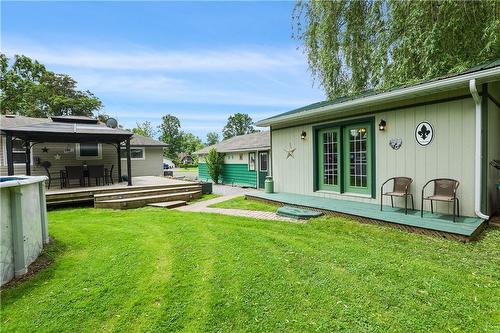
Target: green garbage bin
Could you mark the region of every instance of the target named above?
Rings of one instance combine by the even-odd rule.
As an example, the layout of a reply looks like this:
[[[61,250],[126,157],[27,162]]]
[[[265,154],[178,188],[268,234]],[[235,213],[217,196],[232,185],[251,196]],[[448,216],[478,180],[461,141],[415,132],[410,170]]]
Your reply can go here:
[[[274,182],[271,176],[267,176],[265,180],[265,184],[264,189],[265,187],[265,193],[273,193],[274,191]]]

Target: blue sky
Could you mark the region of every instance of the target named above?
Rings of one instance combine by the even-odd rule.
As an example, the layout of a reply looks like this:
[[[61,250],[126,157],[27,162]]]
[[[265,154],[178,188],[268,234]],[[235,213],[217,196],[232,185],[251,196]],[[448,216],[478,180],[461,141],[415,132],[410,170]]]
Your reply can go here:
[[[191,132],[203,139],[208,131],[215,131],[220,133],[229,115],[238,112],[248,113],[256,120],[324,99],[324,94],[318,86],[313,87],[305,56],[298,48],[299,43],[291,38],[291,13],[295,2],[51,2],[1,2],[1,50],[8,55],[24,54],[42,62],[51,70],[72,75],[79,83],[79,88],[93,91],[104,103],[104,112],[117,118],[122,125],[130,129],[137,122],[148,120],[156,125],[160,123],[162,115],[169,113],[178,116],[184,131]]]

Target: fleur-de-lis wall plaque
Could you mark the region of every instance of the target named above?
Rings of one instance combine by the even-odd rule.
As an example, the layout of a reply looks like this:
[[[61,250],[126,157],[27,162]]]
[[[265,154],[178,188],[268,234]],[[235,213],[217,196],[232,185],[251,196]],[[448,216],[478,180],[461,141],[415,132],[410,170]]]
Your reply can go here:
[[[428,122],[421,122],[416,126],[415,131],[415,138],[418,144],[422,146],[426,146],[432,141],[434,132],[433,129],[432,125]]]

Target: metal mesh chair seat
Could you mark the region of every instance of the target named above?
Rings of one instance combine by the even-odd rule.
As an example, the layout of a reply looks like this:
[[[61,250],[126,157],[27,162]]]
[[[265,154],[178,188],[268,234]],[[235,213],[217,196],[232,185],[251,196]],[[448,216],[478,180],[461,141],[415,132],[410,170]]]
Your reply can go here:
[[[384,195],[389,196],[393,196],[402,197],[407,195],[407,194],[403,192],[404,193],[398,192],[385,192]]]
[[[453,201],[454,199],[453,197],[440,195],[431,195],[433,196],[428,196],[423,199],[427,200],[442,201]]]
[[[390,196],[391,200],[391,206],[394,207],[393,197],[405,197],[405,214],[407,214],[407,197],[409,196],[411,197],[412,209],[414,209],[413,195],[409,192],[409,188],[413,180],[408,177],[392,177],[385,181],[381,186],[380,192],[381,194],[381,199],[380,208],[382,212],[383,206],[383,196]],[[390,181],[393,181],[393,190],[388,192],[383,193],[383,188],[385,184]]]
[[[453,179],[443,178],[429,180],[422,188],[421,211],[421,217],[423,217],[423,212],[424,200],[427,200],[431,202],[431,213],[433,213],[433,201],[453,202],[453,220],[455,223],[456,216],[460,216],[459,211],[459,200],[456,195],[457,190],[459,186],[459,181]],[[435,184],[434,185],[433,194],[429,196],[424,196],[424,193],[426,186],[431,183]]]

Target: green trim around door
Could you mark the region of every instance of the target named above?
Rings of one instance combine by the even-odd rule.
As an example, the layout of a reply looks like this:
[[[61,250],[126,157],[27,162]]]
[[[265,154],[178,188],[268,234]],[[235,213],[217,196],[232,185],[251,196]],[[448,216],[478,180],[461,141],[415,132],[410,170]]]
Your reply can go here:
[[[344,170],[344,191],[348,193],[369,194],[371,195],[371,176],[372,172],[371,163],[372,165],[371,151],[372,147],[371,142],[371,131],[369,123],[363,123],[344,127],[343,133],[344,137],[344,152],[343,156]]]
[[[270,155],[268,151],[260,151],[258,152],[259,156],[258,160],[259,162],[258,170],[259,174],[258,183],[258,188],[264,188],[265,184],[265,180],[266,178],[269,174],[269,157]],[[263,156],[266,156],[264,161]]]
[[[369,195],[374,199],[376,196],[375,139],[375,117],[361,118],[330,123],[313,126],[313,188],[315,192],[319,190],[340,193],[353,193]],[[366,185],[360,186],[351,185],[349,156],[348,154],[350,146],[347,131],[356,128],[366,128],[366,154],[366,163],[359,163],[361,168],[365,165],[366,180],[358,185]],[[324,133],[337,131],[339,143],[338,147],[339,159],[338,171],[339,175],[337,184],[326,184],[323,182],[324,178],[324,169],[323,165],[324,157]],[[361,179],[358,176],[357,180]]]
[[[317,145],[318,153],[318,189],[323,190],[339,192],[340,191],[341,175],[341,156],[340,158],[341,150],[341,144],[340,128],[323,129],[317,132],[318,142],[318,147]]]

